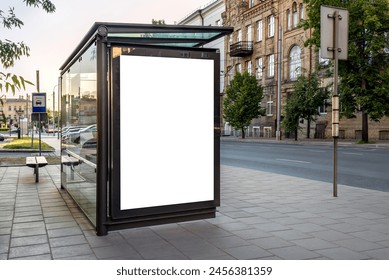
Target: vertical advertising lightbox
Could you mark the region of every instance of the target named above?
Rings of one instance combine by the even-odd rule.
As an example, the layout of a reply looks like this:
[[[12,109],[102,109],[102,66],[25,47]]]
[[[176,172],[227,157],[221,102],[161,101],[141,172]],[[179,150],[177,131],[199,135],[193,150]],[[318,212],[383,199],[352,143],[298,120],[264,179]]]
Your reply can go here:
[[[191,54],[187,57],[179,57],[180,52],[169,52],[169,56],[164,56],[154,50],[149,52],[156,55],[121,55],[116,58],[114,73],[119,87],[113,99],[114,116],[114,166],[116,170],[113,180],[115,187],[113,196],[115,197],[114,216],[128,217],[166,213],[200,208],[219,206],[219,187],[215,190],[215,176],[218,176],[219,162],[219,146],[215,144],[215,127],[218,127],[219,111],[215,108],[219,103],[215,94],[215,84],[217,89],[220,83],[215,80],[216,67],[219,73],[219,65],[207,55],[198,51]],[[115,162],[121,162],[119,167]]]

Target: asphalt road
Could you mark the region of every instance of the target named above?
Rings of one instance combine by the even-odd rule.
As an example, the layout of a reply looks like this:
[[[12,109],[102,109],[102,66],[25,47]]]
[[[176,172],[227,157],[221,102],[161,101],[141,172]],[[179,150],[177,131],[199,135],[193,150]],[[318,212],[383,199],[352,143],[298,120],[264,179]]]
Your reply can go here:
[[[325,144],[293,144],[271,143],[255,143],[228,141],[221,141],[221,164],[258,170],[299,177],[328,182],[333,182],[333,146],[331,143]],[[338,145],[338,184],[342,184],[357,187],[372,189],[389,192],[389,147],[377,147],[357,145],[352,145],[344,146]]]

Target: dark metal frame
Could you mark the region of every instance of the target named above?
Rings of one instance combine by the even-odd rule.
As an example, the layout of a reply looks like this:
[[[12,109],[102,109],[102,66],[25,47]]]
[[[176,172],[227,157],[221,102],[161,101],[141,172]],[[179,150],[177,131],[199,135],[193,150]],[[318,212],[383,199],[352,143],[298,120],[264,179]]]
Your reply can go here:
[[[91,44],[96,43],[97,71],[97,125],[98,129],[97,146],[97,162],[96,217],[96,227],[97,235],[106,235],[109,230],[187,220],[206,218],[215,216],[216,207],[220,205],[220,102],[219,93],[220,65],[219,54],[216,50],[210,49],[196,48],[231,33],[234,29],[228,27],[161,25],[106,23],[95,23],[74,51],[61,67],[61,77],[72,66]],[[116,99],[120,94],[119,85],[115,74],[118,64],[113,60],[110,52],[112,45],[119,46],[139,46],[152,52],[161,49],[175,57],[180,52],[193,54],[193,58],[201,58],[202,55],[207,55],[206,59],[211,59],[215,60],[214,77],[214,187],[214,200],[174,205],[151,207],[129,212],[118,209],[118,201],[121,197],[116,194],[121,183],[117,181],[119,169],[117,148],[121,146],[117,138],[111,133],[120,112],[116,106],[120,106]],[[217,34],[209,38],[160,38],[125,38],[114,35],[118,33],[209,33]],[[189,42],[195,47],[179,47],[165,46]]]
[[[220,205],[220,111],[219,84],[220,74],[220,58],[218,53],[212,49],[162,47],[152,46],[143,46],[137,45],[136,51],[127,55],[145,56],[178,57],[196,59],[205,59],[214,61],[214,200],[172,205],[152,207],[128,210],[120,210],[120,109],[120,63],[118,58],[112,59],[112,83],[113,87],[112,100],[112,130],[116,132],[112,137],[112,175],[110,179],[111,192],[110,219],[108,226],[114,228],[125,224],[129,227],[143,225],[148,225],[156,222],[163,223],[165,219],[170,222],[176,220],[186,220],[201,217],[206,218],[215,216],[215,208]],[[124,45],[127,47],[135,47],[134,45]]]

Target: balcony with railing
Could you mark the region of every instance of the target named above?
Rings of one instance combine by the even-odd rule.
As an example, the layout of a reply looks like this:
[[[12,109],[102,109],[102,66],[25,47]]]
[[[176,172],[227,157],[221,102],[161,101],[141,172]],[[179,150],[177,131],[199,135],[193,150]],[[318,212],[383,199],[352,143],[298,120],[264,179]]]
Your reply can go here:
[[[230,45],[230,53],[229,53],[231,57],[242,57],[251,55],[253,52],[253,41],[241,41]]]

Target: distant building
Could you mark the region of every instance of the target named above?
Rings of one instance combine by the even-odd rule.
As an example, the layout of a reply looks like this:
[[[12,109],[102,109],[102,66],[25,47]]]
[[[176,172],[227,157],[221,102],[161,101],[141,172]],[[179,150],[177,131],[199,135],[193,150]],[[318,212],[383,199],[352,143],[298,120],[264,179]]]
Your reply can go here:
[[[181,20],[176,24],[181,25],[187,25],[210,26],[223,26],[222,14],[225,10],[225,5],[223,0],[215,0],[208,3],[194,11]],[[224,77],[224,61],[225,57],[224,42],[224,38],[220,38],[208,44],[204,45],[204,48],[212,48],[220,50],[220,67],[221,71],[220,80],[220,93],[224,93],[224,84],[225,86]]]
[[[21,121],[26,124],[30,122],[30,116],[32,108],[32,103],[29,96],[19,95],[19,98],[9,98],[3,97],[2,99],[3,103],[0,107],[0,112],[6,119],[0,118],[1,128],[14,128],[18,127]],[[25,132],[27,133],[27,129]]]

